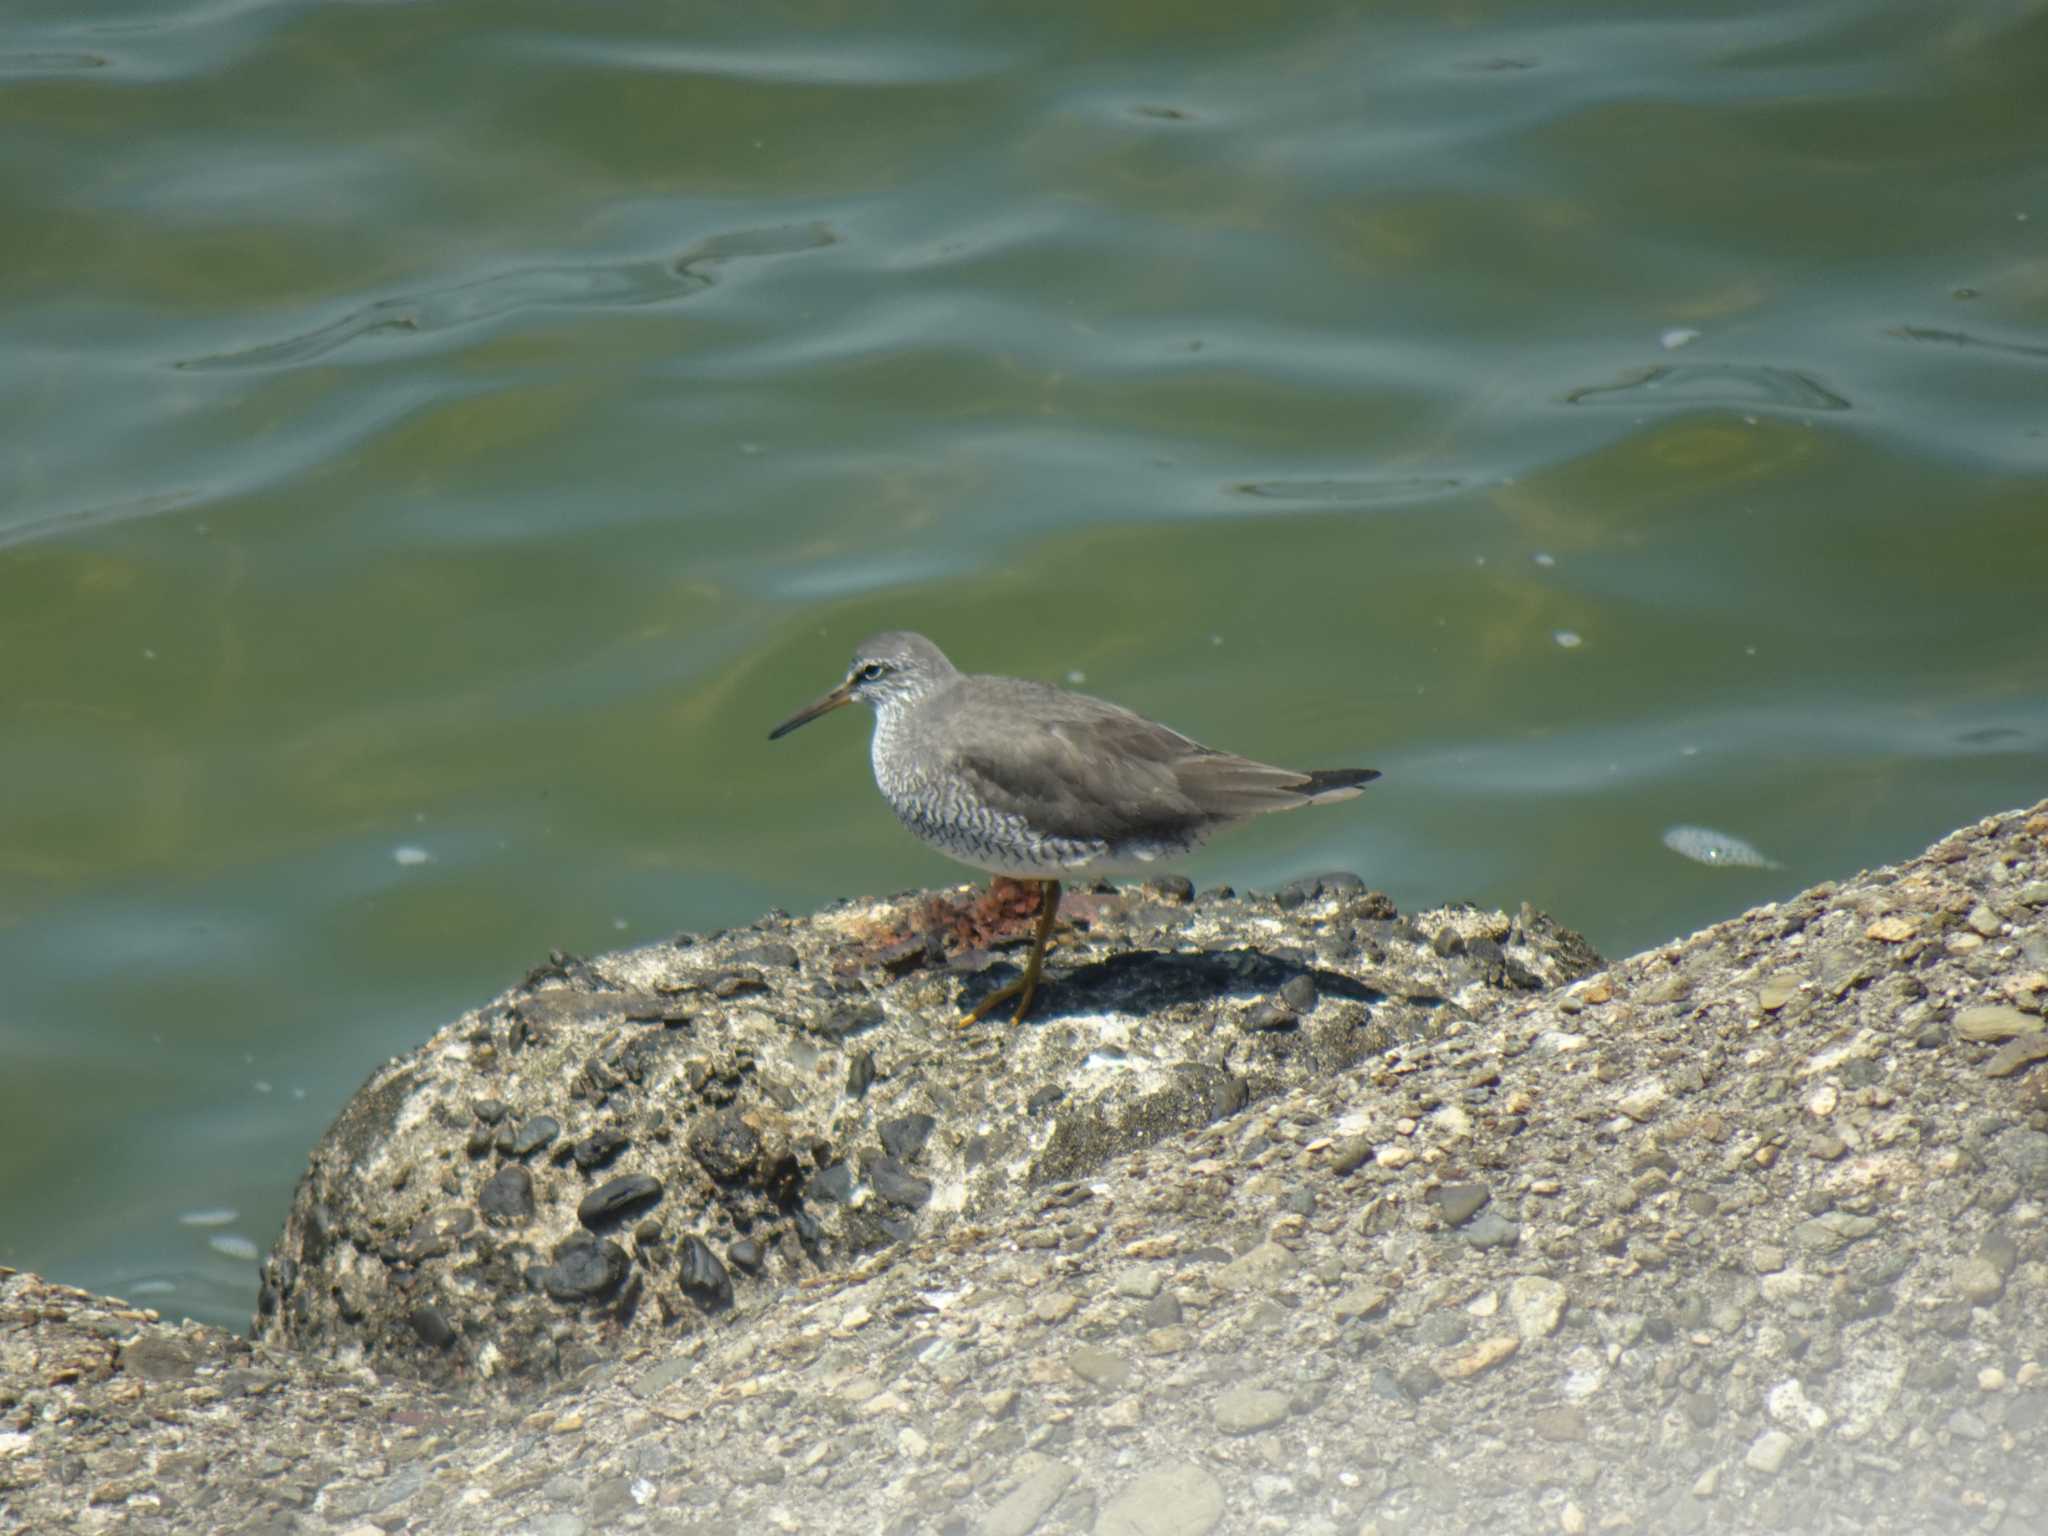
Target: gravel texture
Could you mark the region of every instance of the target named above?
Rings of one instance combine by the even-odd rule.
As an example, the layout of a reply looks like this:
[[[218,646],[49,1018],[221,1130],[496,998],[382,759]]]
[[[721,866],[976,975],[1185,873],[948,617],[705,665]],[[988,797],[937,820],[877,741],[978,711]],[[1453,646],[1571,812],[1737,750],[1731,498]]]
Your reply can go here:
[[[2048,1529],[2048,1028],[2048,804],[1969,826],[1910,863],[1823,886],[1606,969],[1544,920],[1456,910],[1403,919],[1357,882],[1326,875],[1272,899],[1190,899],[1172,886],[1088,899],[1033,1021],[956,1031],[958,1004],[1001,978],[977,969],[1019,917],[984,901],[870,903],[586,963],[564,959],[375,1075],[322,1143],[266,1274],[266,1308],[246,1341],[0,1270],[0,1532],[57,1532],[906,1533],[1777,1531],[2025,1533]]]

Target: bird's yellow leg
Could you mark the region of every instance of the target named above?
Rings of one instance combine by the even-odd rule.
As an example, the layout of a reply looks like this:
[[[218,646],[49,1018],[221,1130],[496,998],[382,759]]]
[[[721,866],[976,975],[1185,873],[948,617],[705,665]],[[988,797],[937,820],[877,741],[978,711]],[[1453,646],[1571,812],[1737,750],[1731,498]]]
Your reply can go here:
[[[1011,1023],[1021,1023],[1029,1011],[1042,970],[1043,960],[1061,896],[1060,882],[1056,880],[1038,881],[1041,888],[1041,909],[1036,922],[1031,951],[1023,973],[1019,978],[993,991],[959,1021],[962,1028],[975,1024],[1002,1003],[1013,997],[1020,999]]]

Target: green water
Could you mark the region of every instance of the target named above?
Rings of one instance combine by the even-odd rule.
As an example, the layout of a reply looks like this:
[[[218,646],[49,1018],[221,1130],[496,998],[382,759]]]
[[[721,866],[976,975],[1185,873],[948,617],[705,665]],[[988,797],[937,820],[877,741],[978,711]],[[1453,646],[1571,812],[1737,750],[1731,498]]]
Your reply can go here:
[[[1291,764],[1384,769],[1367,798],[1220,839],[1187,872],[1248,887],[1349,867],[1412,907],[1448,898],[1545,905],[1616,954],[1920,845],[1962,820],[2048,794],[2048,15],[2042,4],[1296,5],[1274,8],[1042,0],[1030,7],[13,0],[0,40],[0,1261],[237,1326],[306,1150],[364,1074],[558,945],[582,952],[962,875],[899,830],[867,782],[864,721],[841,714],[770,748],[765,728],[832,682],[869,629],[923,628],[967,667],[1070,678],[1218,744]],[[1685,823],[1745,840],[1782,867],[1708,867],[1663,845]]]

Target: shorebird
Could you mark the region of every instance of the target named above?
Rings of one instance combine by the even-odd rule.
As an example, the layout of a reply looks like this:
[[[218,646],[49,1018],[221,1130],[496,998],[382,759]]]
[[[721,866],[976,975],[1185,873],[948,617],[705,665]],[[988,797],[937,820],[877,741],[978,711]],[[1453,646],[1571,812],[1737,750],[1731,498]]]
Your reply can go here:
[[[855,700],[875,709],[870,758],[878,788],[900,821],[926,844],[961,863],[1039,886],[1041,902],[1028,961],[1020,977],[989,995],[959,1022],[970,1026],[1012,996],[1019,1000],[1013,1022],[1022,1022],[1035,996],[1064,878],[1086,872],[1130,873],[1190,851],[1219,829],[1265,813],[1352,798],[1379,773],[1371,769],[1295,771],[1220,752],[1111,702],[1032,681],[960,672],[933,642],[917,633],[890,630],[861,643],[842,682],[774,728],[770,741]]]

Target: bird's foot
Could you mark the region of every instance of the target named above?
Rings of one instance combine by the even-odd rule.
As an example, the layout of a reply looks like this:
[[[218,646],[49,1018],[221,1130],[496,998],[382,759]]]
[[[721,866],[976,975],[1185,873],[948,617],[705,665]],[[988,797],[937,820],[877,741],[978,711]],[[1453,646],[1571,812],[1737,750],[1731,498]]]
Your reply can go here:
[[[1031,1008],[1042,968],[1034,956],[1034,962],[1017,978],[994,990],[959,1019],[958,1026],[963,1029],[972,1026],[1012,998],[1018,998],[1018,1004],[1011,1020],[1012,1024],[1021,1024]]]
[[[1022,975],[1016,980],[994,991],[959,1021],[962,1028],[978,1022],[997,1006],[1011,997],[1019,997],[1019,1003],[1011,1023],[1020,1024],[1028,1013],[1035,994],[1060,898],[1061,888],[1057,880],[1040,881],[1041,895],[1040,910],[1034,929],[1031,953]]]

